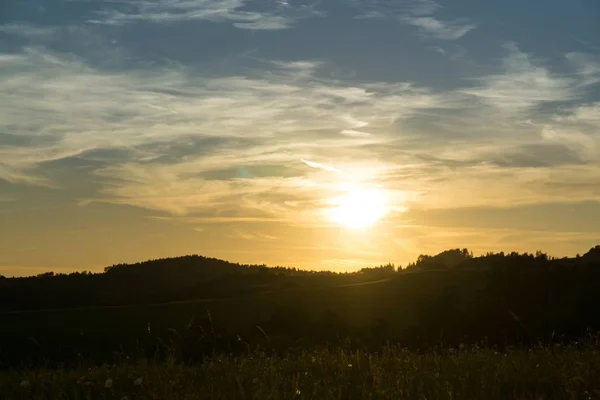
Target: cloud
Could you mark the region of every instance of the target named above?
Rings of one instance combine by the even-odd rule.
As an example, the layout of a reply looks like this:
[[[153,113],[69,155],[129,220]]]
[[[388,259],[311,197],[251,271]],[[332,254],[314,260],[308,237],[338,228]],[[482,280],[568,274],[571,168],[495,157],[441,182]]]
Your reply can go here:
[[[477,25],[468,21],[469,20],[459,19],[452,21],[443,21],[429,16],[425,17],[414,17],[410,16],[401,18],[401,21],[418,28],[421,33],[434,38],[444,40],[455,40],[459,39],[477,27]]]
[[[576,99],[582,89],[578,77],[557,75],[533,62],[530,56],[513,47],[504,61],[503,72],[473,79],[473,87],[443,93],[407,82],[350,82],[328,79],[318,74],[324,63],[310,60],[289,62],[262,60],[258,68],[241,68],[238,75],[205,75],[175,63],[124,69],[100,69],[73,55],[53,52],[41,47],[30,47],[17,54],[0,53],[0,131],[7,133],[0,136],[0,154],[0,180],[38,185],[55,184],[43,166],[50,162],[72,158],[103,161],[88,164],[99,187],[97,194],[79,196],[80,204],[102,202],[131,205],[181,216],[202,214],[209,220],[238,221],[249,219],[317,224],[319,209],[340,191],[340,185],[351,182],[380,184],[396,196],[393,206],[441,208],[455,206],[526,204],[550,198],[557,201],[589,199],[599,195],[593,185],[600,176],[591,154],[578,144],[542,135],[543,126],[551,126],[565,137],[596,122],[596,103],[573,107],[559,120],[536,114],[534,123],[524,123],[521,114],[545,102]],[[311,160],[328,160],[334,167]],[[322,171],[345,171],[341,174],[327,174]],[[311,167],[302,169],[298,160]]]
[[[389,18],[390,16],[407,15],[416,16],[431,15],[441,8],[439,4],[430,0],[403,0],[399,1],[391,0],[351,0],[351,4],[356,8],[362,10],[362,13],[356,16],[357,19],[378,19]]]
[[[269,192],[282,185],[302,197],[301,192],[308,190],[312,196],[317,189],[283,169],[300,159],[308,160],[322,152],[334,152],[337,159],[344,160],[356,138],[339,133],[349,126],[367,126],[382,134],[378,137],[363,136],[360,141],[382,142],[394,122],[438,103],[438,96],[425,89],[405,83],[383,85],[374,83],[350,85],[315,77],[317,63],[310,61],[288,63],[274,62],[269,70],[252,70],[246,75],[204,77],[180,65],[124,70],[98,70],[76,56],[52,52],[40,47],[30,47],[18,54],[0,54],[0,130],[10,133],[5,139],[17,144],[0,148],[2,180],[35,184],[49,184],[42,164],[71,157],[98,158],[106,161],[94,167],[105,184],[95,201],[108,201],[183,214],[229,202],[232,196]],[[207,171],[248,169],[267,164],[272,166],[269,175],[242,183],[233,180],[208,178]],[[36,139],[22,141],[23,134]],[[278,178],[277,164],[281,171]]]
[[[330,172],[340,172],[342,171],[337,168],[312,161],[303,159],[301,159],[302,162],[307,165],[313,168],[321,169]]]
[[[57,218],[70,207],[97,228],[98,236],[122,245],[124,251],[149,248],[126,242],[133,237],[165,244],[174,254],[189,249],[226,257],[265,257],[258,243],[270,246],[267,262],[292,260],[299,265],[314,266],[315,260],[360,258],[371,263],[387,253],[443,250],[451,241],[466,240],[483,249],[509,243],[537,245],[529,236],[566,244],[590,239],[552,230],[556,236],[533,232],[522,235],[523,225],[513,225],[514,230],[482,230],[491,224],[484,216],[496,215],[495,224],[509,224],[504,215],[489,210],[523,207],[528,213],[547,201],[566,205],[545,211],[555,225],[572,202],[592,202],[600,199],[600,105],[597,95],[600,59],[574,47],[560,60],[561,45],[551,51],[530,41],[498,49],[486,28],[482,13],[424,0],[354,0],[352,11],[337,2],[306,6],[304,1],[206,0],[127,0],[83,2],[66,14],[28,14],[29,5],[15,6],[19,20],[0,27],[4,41],[0,51],[0,194],[2,215],[18,219],[19,213],[31,214],[32,227],[21,227],[35,234],[48,257],[57,252],[38,224],[51,218],[44,226],[64,230],[71,222]],[[331,226],[321,212],[350,187],[382,190],[394,210],[370,234],[353,236]],[[372,41],[355,40],[336,47],[337,39],[318,35],[331,30],[351,38],[374,26]],[[127,234],[120,240],[113,216],[126,228],[147,235]],[[218,37],[222,47],[197,39]],[[454,229],[469,217],[472,229]],[[319,19],[321,7],[332,15],[330,19]],[[147,216],[160,217],[162,222],[148,225]],[[354,14],[369,19],[349,24]],[[86,232],[69,233],[84,241]],[[450,215],[457,217],[450,223],[442,223]],[[514,222],[529,218],[524,212]],[[160,233],[176,240],[158,239]],[[21,264],[39,265],[32,259]],[[15,237],[8,228],[4,236]]]
[[[438,3],[430,0],[409,0],[399,1],[372,0],[368,1],[354,1],[352,4],[362,12],[354,18],[361,19],[386,19],[395,18],[404,23],[418,28],[423,35],[437,39],[446,40],[455,40],[459,39],[471,31],[477,28],[477,24],[474,23],[465,18],[461,18],[450,21],[444,21],[434,16],[438,10],[442,8]]]
[[[291,20],[285,17],[279,16],[271,16],[267,18],[261,18],[255,21],[249,22],[237,22],[233,23],[234,27],[242,29],[257,30],[276,30],[289,28],[292,22]]]
[[[306,5],[295,7],[286,2],[275,3],[270,10],[252,11],[248,9],[253,3],[245,0],[164,0],[157,1],[143,0],[127,0],[119,3],[105,3],[120,6],[110,10],[103,10],[98,12],[98,18],[88,21],[94,23],[120,25],[136,21],[147,21],[159,23],[169,23],[181,21],[202,20],[217,22],[230,22],[235,28],[255,30],[276,30],[289,28],[295,22],[303,18],[320,15],[313,7]]]
[[[459,168],[486,167],[500,167],[504,169],[511,168],[531,168],[556,167],[566,165],[581,165],[585,164],[585,158],[574,148],[563,143],[557,142],[540,143],[536,142],[517,145],[507,144],[499,148],[492,146],[482,149],[473,151],[470,157],[460,157],[458,153],[455,153],[455,157],[447,157],[424,154],[417,154],[416,157],[432,166]]]
[[[599,129],[600,125],[600,102],[596,102],[590,104],[578,106],[572,109],[570,114],[563,116],[557,116],[554,120],[561,122],[567,122],[582,123],[594,126]]]
[[[567,54],[566,58],[576,70],[583,86],[592,85],[600,82],[600,58],[596,55],[593,56],[589,54],[573,52]]]
[[[560,114],[554,115],[551,121],[550,121],[540,128],[542,137],[549,142],[562,144],[578,152],[586,161],[600,161],[600,103],[596,102],[577,106],[566,109],[562,109]]]
[[[235,230],[235,235],[240,238],[246,240],[257,241],[255,240],[263,241],[265,240],[270,241],[278,239],[278,237],[260,232],[261,231],[249,231],[238,229]]]
[[[462,90],[462,92],[474,96],[490,105],[511,113],[528,111],[532,108],[546,102],[569,101],[578,95],[577,78],[566,76],[554,75],[546,68],[535,64],[529,55],[523,52],[514,44],[505,45],[508,54],[503,60],[503,73],[474,79],[481,82],[481,86]]]
[[[372,10],[371,11],[367,11],[354,17],[356,19],[382,19],[386,18],[386,14],[380,11]]]
[[[0,182],[5,181],[9,183],[22,184],[32,185],[37,186],[50,187],[52,186],[51,182],[41,176],[37,176],[27,169],[16,168],[10,165],[0,162]],[[2,148],[0,148],[0,154],[2,154]]]
[[[555,143],[550,143],[546,144],[527,144],[506,149],[501,152],[492,153],[481,161],[502,167],[511,168],[528,168],[551,167],[565,165],[581,165],[585,163],[577,151],[563,144]]]
[[[368,122],[359,120],[350,115],[344,115],[342,118],[353,128],[362,128],[368,125]]]
[[[22,37],[30,39],[43,39],[49,36],[56,34],[57,28],[51,27],[38,26],[25,23],[8,23],[10,24],[0,25],[0,31],[5,33]]]
[[[441,6],[437,3],[433,1],[429,0],[415,0],[407,2],[411,14],[416,15],[429,15],[435,13]]]
[[[341,131],[342,134],[353,137],[367,137],[371,136],[371,134],[367,132],[355,130],[353,129],[345,129]]]
[[[366,127],[369,123],[368,122],[359,120],[350,115],[345,115],[341,118],[350,125],[351,129],[343,129],[340,133],[347,136],[354,137],[368,137],[372,135],[369,132],[361,131],[354,128],[362,128]]]
[[[394,171],[390,170],[386,179],[381,182],[385,187],[392,189],[401,189],[417,195],[407,204],[408,208],[442,209],[479,206],[502,207],[510,205],[538,204],[542,202],[573,202],[599,199],[600,189],[595,183],[600,177],[600,170],[597,165],[591,164],[567,165],[536,167],[519,167],[507,168],[501,165],[489,165],[483,164],[450,168],[445,165],[423,164],[409,174],[400,168]]]

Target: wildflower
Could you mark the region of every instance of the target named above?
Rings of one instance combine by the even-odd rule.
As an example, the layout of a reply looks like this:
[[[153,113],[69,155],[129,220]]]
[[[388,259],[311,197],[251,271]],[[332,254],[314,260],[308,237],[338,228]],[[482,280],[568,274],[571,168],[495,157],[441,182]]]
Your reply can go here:
[[[353,365],[350,363],[348,364],[348,368],[352,368]]]
[[[104,386],[107,390],[108,389],[112,388],[113,382],[111,378],[108,378],[105,382]]]
[[[28,380],[24,380],[20,383],[20,387],[25,389],[30,387],[30,382]]]
[[[295,393],[297,394],[295,395],[300,395],[301,393],[301,392],[298,388]]]
[[[143,381],[143,378],[141,377],[139,377],[135,379],[133,383],[134,383],[134,386],[141,386]]]

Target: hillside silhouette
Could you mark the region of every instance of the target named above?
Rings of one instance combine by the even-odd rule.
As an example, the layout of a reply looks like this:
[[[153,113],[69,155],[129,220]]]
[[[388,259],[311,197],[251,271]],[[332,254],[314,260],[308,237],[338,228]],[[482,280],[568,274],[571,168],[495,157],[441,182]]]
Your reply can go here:
[[[0,279],[0,311],[10,311],[78,307],[85,306],[108,306],[156,303],[204,298],[236,296],[266,289],[277,289],[297,287],[305,285],[320,285],[337,282],[351,282],[357,278],[358,274],[339,274],[328,271],[308,271],[284,267],[268,267],[264,265],[247,265],[196,255],[189,255],[180,257],[150,260],[132,264],[119,264],[107,267],[100,273],[84,272],[60,273],[48,272],[29,277],[5,278]],[[369,276],[379,273],[383,269],[375,268]]]
[[[42,274],[32,277],[0,279],[0,306],[3,323],[0,327],[0,365],[8,366],[25,361],[30,363],[75,360],[81,357],[108,362],[119,354],[135,355],[137,351],[163,358],[174,347],[178,356],[187,361],[215,351],[233,352],[260,346],[279,352],[342,341],[352,346],[375,348],[391,342],[418,349],[446,345],[477,343],[492,346],[530,346],[540,343],[569,343],[600,332],[600,245],[584,254],[569,258],[555,258],[543,253],[490,253],[476,257],[466,249],[452,249],[433,256],[423,255],[404,268],[389,264],[350,273],[304,271],[292,268],[237,264],[197,255],[110,266],[101,273]]]

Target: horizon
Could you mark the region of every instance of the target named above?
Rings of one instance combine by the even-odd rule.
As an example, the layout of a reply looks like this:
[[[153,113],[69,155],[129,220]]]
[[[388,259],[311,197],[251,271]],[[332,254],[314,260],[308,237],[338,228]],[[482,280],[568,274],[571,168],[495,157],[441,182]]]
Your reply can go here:
[[[0,9],[0,275],[36,275],[43,272],[102,271],[105,266],[195,253],[243,264],[263,264],[342,272],[393,262],[404,266],[421,255],[464,246],[479,255],[491,251],[544,252],[557,257],[581,255],[598,243],[600,207],[600,6],[591,1],[569,2],[533,0],[526,5],[514,0],[497,4],[420,0],[259,1],[255,0],[87,1],[60,0],[53,2],[7,0]]]
[[[171,256],[154,259],[149,259],[141,260],[125,263],[115,263],[90,270],[80,269],[64,271],[56,270],[38,272],[32,275],[28,275],[21,269],[14,269],[15,272],[19,271],[20,275],[14,274],[0,274],[7,278],[23,278],[32,277],[46,273],[63,274],[87,272],[96,274],[106,272],[106,268],[122,265],[130,265],[139,264],[161,260],[167,260],[188,257],[198,257],[217,260],[232,264],[236,264],[254,267],[265,265],[266,264],[250,263],[246,263],[233,260],[228,260],[201,254],[187,254],[185,255]],[[412,263],[416,263],[416,259],[407,263],[401,264],[392,261],[382,262],[375,265],[366,265],[355,268],[357,269],[338,271],[325,269],[317,270],[310,268],[303,268],[292,265],[266,265],[269,268],[294,268],[300,271],[314,271],[338,273],[356,273],[365,268],[376,268],[391,265],[397,270],[404,270]],[[556,256],[538,249],[550,259],[562,259],[566,258],[573,259],[588,253],[578,253],[573,255]],[[472,258],[480,258],[484,257],[490,253],[502,253],[506,255],[512,252],[501,250],[497,252],[489,252],[478,254],[471,252]],[[443,250],[445,251],[458,250],[464,249],[462,247]],[[588,251],[600,248],[600,244],[588,249]],[[442,252],[435,254],[422,254],[429,256],[437,256]],[[527,254],[536,255],[532,252],[518,253],[523,255]]]

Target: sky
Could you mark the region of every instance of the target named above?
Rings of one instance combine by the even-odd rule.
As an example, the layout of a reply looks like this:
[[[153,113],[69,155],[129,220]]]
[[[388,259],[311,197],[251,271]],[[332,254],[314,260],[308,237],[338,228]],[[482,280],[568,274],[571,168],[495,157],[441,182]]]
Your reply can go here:
[[[196,253],[237,262],[347,271],[389,262],[405,265],[421,254],[433,254],[449,248],[466,247],[479,254],[489,251],[544,251],[556,257],[584,253],[600,240],[600,4],[597,0],[461,1],[400,0],[3,0],[0,5],[0,273],[8,276],[79,270],[101,271],[105,265]]]

